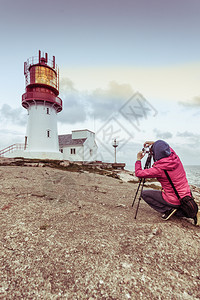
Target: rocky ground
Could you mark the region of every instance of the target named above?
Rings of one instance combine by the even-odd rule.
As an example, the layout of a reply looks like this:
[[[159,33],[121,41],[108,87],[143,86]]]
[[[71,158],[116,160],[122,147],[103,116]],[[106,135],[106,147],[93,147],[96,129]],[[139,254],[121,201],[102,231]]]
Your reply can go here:
[[[200,299],[200,227],[193,225],[193,220],[173,217],[167,221],[163,221],[160,215],[154,211],[141,200],[137,218],[134,218],[136,205],[132,208],[132,203],[138,183],[126,182],[129,174],[124,171],[123,180],[110,177],[112,172],[97,172],[93,169],[58,167],[42,163],[25,163],[21,160],[9,163],[1,158],[0,165],[0,224],[1,228],[0,237],[0,299],[134,299]],[[198,204],[200,198],[199,190],[193,186]]]

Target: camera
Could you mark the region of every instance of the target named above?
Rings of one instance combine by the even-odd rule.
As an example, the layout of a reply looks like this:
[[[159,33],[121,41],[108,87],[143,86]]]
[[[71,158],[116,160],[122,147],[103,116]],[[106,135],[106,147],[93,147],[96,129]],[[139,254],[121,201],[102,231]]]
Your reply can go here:
[[[151,147],[153,146],[149,145],[151,146],[147,146],[142,148],[142,152],[145,154],[151,152]]]

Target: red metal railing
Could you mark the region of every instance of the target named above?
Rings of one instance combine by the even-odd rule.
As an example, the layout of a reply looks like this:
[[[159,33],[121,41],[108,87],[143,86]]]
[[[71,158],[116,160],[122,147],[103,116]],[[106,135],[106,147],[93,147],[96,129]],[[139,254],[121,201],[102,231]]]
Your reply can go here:
[[[27,92],[22,95],[22,102],[25,101],[34,100],[32,99],[36,100],[40,100],[44,101],[51,102],[55,103],[61,106],[62,106],[62,101],[59,97],[55,97],[55,95],[52,95],[48,93],[42,92]]]
[[[3,157],[5,153],[9,153],[14,151],[12,150],[23,150],[25,149],[25,145],[23,144],[16,143],[18,144],[14,144],[5,148],[1,150],[0,151],[0,158],[2,155]]]
[[[57,97],[55,97],[55,95],[47,93],[41,92],[27,92],[22,95],[22,106],[27,109],[29,105],[29,103],[36,101],[42,101],[50,103],[52,103],[56,109],[57,113],[58,112],[62,111],[62,102],[61,98]]]

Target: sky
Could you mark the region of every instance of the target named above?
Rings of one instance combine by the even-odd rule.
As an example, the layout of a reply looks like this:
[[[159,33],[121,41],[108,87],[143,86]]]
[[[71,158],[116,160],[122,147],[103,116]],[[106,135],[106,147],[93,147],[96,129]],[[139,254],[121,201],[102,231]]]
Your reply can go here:
[[[114,149],[111,145],[116,137],[118,143],[117,152],[117,161],[126,163],[129,169],[133,168],[137,152],[141,150],[145,141],[162,139],[169,143],[180,157],[184,165],[195,164],[200,165],[200,132],[199,128],[200,108],[200,41],[199,37],[200,19],[200,0],[194,0],[122,0],[59,0],[55,1],[49,0],[0,0],[0,19],[1,53],[0,57],[1,73],[0,116],[0,150],[12,144],[24,142],[27,120],[27,112],[21,105],[21,96],[25,92],[24,63],[29,57],[38,56],[38,51],[47,52],[50,58],[54,55],[59,68],[60,84],[60,96],[63,101],[63,111],[58,114],[58,134],[66,134],[78,129],[88,129],[96,133],[96,139],[99,150],[99,160],[114,162]]]

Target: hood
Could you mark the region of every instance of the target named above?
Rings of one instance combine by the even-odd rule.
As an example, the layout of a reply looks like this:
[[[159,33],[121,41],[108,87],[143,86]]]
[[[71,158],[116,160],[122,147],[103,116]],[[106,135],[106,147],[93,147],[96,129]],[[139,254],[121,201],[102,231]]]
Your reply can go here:
[[[170,156],[171,152],[170,147],[165,141],[161,140],[158,140],[153,144],[152,149],[153,153],[153,157],[154,161],[157,161],[163,158]]]
[[[170,148],[170,150],[171,154],[167,157],[162,158],[154,163],[154,166],[161,168],[159,169],[168,170],[166,171],[174,170],[179,166],[180,160],[178,156],[176,154],[172,148]]]

